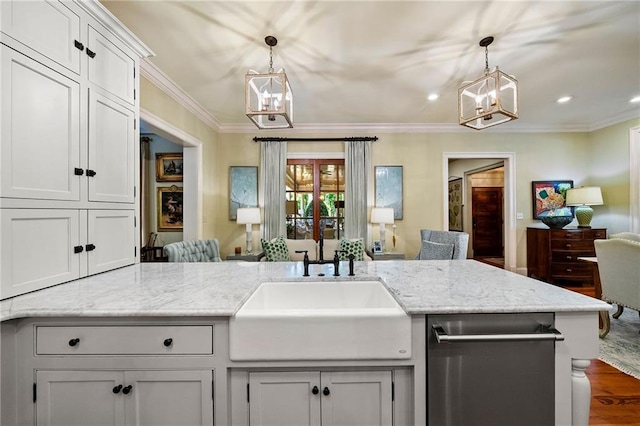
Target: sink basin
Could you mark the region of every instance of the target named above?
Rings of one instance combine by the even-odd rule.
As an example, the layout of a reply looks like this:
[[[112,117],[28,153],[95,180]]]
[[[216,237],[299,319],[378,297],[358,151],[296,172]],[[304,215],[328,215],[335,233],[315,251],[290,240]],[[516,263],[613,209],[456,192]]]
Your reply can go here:
[[[270,282],[261,284],[231,319],[229,326],[230,358],[237,361],[262,360],[404,359],[411,358],[411,319],[389,293],[382,283],[377,281],[358,281],[354,282]]]

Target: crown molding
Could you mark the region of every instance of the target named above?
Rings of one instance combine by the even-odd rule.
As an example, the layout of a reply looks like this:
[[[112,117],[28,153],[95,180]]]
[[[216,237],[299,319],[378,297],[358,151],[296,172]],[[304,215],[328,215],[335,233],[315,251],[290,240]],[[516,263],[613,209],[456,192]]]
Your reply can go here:
[[[140,74],[165,93],[171,98],[198,118],[215,130],[219,132],[222,126],[220,122],[207,111],[204,107],[188,94],[177,84],[172,80],[153,63],[146,59],[140,60]]]
[[[589,128],[589,131],[594,131],[620,123],[626,121],[638,118],[640,118],[640,107],[636,109],[628,111],[624,113],[613,118],[607,119],[595,124]]]

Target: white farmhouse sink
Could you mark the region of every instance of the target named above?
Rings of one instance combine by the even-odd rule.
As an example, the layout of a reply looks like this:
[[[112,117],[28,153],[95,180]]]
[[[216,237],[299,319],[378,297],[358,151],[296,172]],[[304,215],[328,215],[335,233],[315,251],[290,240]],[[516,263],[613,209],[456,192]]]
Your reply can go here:
[[[317,360],[350,359],[406,359],[411,357],[411,319],[381,283],[377,281],[346,282],[270,282],[261,284],[231,319],[229,327],[230,355],[231,360]]]

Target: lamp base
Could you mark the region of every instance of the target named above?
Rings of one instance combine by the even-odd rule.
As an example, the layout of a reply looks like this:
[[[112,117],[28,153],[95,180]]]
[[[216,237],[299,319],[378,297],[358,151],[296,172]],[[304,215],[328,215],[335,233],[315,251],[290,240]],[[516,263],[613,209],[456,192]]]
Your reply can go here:
[[[578,228],[591,228],[590,223],[592,219],[593,215],[593,210],[590,206],[584,205],[575,207],[575,215],[578,222]]]

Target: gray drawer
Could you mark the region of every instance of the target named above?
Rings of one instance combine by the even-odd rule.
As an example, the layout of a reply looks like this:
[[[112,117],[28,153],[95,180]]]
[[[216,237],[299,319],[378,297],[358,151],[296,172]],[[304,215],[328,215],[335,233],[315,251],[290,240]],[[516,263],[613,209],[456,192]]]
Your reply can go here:
[[[41,355],[190,355],[205,355],[213,353],[213,325],[188,326],[38,326],[36,330],[36,354]]]

